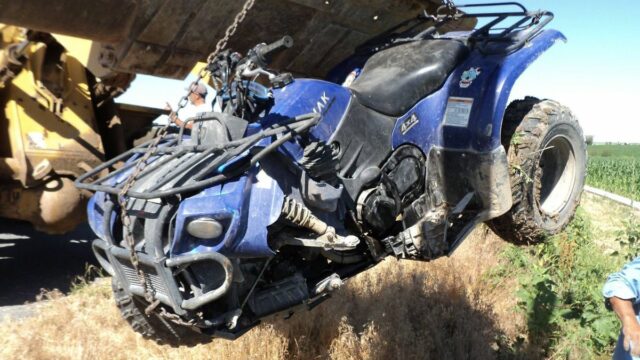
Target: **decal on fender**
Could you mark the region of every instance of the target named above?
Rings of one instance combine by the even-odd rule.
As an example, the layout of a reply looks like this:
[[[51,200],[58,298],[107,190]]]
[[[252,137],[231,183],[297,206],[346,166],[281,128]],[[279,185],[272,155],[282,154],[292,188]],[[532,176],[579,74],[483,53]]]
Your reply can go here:
[[[474,99],[473,98],[455,97],[449,97],[446,108],[445,112],[444,125],[448,126],[461,127],[467,127],[469,120]]]
[[[414,113],[402,123],[400,127],[400,132],[401,130],[402,135],[404,135],[413,127],[419,122],[419,120],[415,113]]]
[[[323,92],[320,98],[316,103],[312,111],[317,114],[322,114],[328,109],[329,101],[331,100],[326,94],[326,92]]]
[[[468,88],[472,83],[481,73],[481,68],[479,67],[472,67],[462,73],[460,83],[459,81],[459,86],[462,88]]]

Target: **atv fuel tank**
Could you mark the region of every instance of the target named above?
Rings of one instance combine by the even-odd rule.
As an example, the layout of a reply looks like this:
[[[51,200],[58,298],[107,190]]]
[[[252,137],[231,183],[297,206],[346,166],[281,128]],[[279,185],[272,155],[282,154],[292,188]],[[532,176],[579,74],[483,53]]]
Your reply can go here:
[[[311,131],[311,136],[317,140],[328,141],[335,132],[344,118],[352,100],[351,92],[347,88],[327,81],[307,79],[297,79],[292,83],[273,92],[275,104],[267,116],[260,121],[263,128],[282,120],[309,113],[317,113],[322,116],[320,122]],[[288,142],[283,146],[295,160],[299,160],[302,156],[302,149],[296,142]]]

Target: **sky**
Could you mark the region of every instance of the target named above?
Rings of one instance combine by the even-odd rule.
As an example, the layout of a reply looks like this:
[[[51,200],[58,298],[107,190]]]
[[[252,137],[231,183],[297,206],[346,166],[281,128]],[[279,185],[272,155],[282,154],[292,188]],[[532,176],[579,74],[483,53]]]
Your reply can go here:
[[[530,10],[542,9],[552,11],[556,17],[547,27],[561,31],[568,39],[567,43],[558,43],[552,47],[527,69],[517,82],[511,93],[512,100],[528,95],[556,100],[571,108],[582,126],[586,135],[593,135],[595,142],[640,142],[640,0],[523,0],[522,4]],[[191,81],[191,77],[183,81],[163,79],[139,74],[128,92],[116,100],[120,102],[163,108],[166,101],[174,105],[184,93],[184,87]],[[463,3],[476,3],[480,1],[466,1]]]

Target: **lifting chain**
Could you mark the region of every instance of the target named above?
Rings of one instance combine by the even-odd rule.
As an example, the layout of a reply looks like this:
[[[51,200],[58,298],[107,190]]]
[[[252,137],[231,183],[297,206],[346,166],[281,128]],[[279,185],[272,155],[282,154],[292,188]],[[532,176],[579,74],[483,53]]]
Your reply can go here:
[[[159,300],[155,298],[153,291],[149,288],[147,276],[140,266],[139,258],[135,248],[135,241],[133,237],[131,219],[127,212],[127,194],[135,182],[137,177],[145,167],[148,160],[167,133],[168,129],[177,117],[179,111],[185,107],[188,103],[188,97],[192,88],[196,85],[204,78],[208,71],[208,67],[215,59],[220,52],[226,47],[229,40],[235,33],[239,25],[245,18],[249,10],[253,7],[255,0],[247,0],[240,11],[235,17],[233,23],[227,28],[223,37],[218,41],[214,50],[207,56],[207,65],[200,70],[197,77],[191,84],[186,95],[181,98],[175,110],[171,110],[169,117],[170,121],[158,131],[157,135],[144,154],[136,161],[136,165],[123,184],[118,196],[118,201],[120,208],[120,214],[123,226],[123,234],[130,251],[130,259],[144,292],[144,298],[149,304],[145,310],[145,314],[149,315],[154,311],[159,304]],[[165,317],[172,321],[182,325],[193,325],[193,322],[185,322],[179,318],[177,319],[173,316],[165,311],[161,311],[160,315]]]
[[[456,7],[453,0],[444,0],[444,4],[448,9],[452,10],[456,8]]]
[[[443,5],[447,10],[447,15],[453,17],[458,13],[457,7],[456,6],[453,0],[443,0]]]

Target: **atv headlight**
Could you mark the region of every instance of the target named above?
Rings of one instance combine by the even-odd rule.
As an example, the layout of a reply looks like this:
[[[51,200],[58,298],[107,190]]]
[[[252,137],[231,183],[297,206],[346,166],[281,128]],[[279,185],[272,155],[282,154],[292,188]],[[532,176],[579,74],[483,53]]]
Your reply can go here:
[[[214,239],[220,236],[223,232],[223,225],[215,219],[203,217],[190,221],[187,225],[186,229],[189,234],[195,237],[202,239]]]

